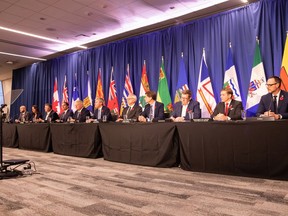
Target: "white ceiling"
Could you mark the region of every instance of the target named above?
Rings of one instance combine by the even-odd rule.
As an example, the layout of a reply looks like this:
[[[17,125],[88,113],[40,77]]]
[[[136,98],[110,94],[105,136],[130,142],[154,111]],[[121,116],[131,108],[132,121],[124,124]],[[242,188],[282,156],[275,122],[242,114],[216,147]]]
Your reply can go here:
[[[116,40],[125,37],[161,28],[215,13],[243,5],[242,0],[133,0],[0,0],[0,26],[30,33],[63,41],[69,43],[85,45],[89,48],[101,44]],[[70,48],[73,46],[31,37],[3,30],[0,29],[0,52],[6,52],[42,58],[51,58],[61,54],[71,52],[80,48]],[[16,57],[0,54],[0,72],[15,69],[37,61],[31,60],[20,57]],[[7,61],[12,61],[15,63],[8,66]]]

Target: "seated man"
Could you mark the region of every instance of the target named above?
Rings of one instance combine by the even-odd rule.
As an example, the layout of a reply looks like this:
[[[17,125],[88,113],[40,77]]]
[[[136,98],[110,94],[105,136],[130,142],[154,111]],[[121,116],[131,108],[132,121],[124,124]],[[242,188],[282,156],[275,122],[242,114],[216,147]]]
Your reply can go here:
[[[63,111],[60,115],[60,117],[59,115],[61,121],[66,122],[67,122],[67,121],[69,117],[73,118],[73,114],[74,115],[72,110],[68,108],[70,107],[69,106],[68,102],[63,102],[61,106],[62,106]]]
[[[274,119],[288,119],[288,92],[281,90],[280,88],[282,81],[279,77],[275,76],[271,76],[267,81],[266,85],[269,93],[265,95],[262,96],[259,105],[258,104],[257,116],[264,117],[274,117]]]
[[[94,107],[95,109],[93,118],[99,120],[103,120],[103,116],[106,115],[106,120],[108,121],[112,121],[112,118],[110,110],[107,106],[103,105],[105,104],[105,102],[103,98],[96,98],[94,105]]]
[[[192,92],[189,90],[183,90],[182,93],[181,98],[181,102],[176,102],[178,103],[174,104],[174,108],[170,118],[175,122],[182,122],[185,120],[189,120],[189,113],[193,113],[193,118],[197,119],[201,118],[201,113],[200,106],[199,102],[195,101],[192,100]]]
[[[23,105],[19,107],[20,112],[18,118],[16,119],[15,120],[16,123],[28,121],[31,119],[31,114],[26,110],[26,106]]]
[[[53,122],[57,120],[58,118],[59,120],[59,117],[57,113],[53,110],[52,109],[52,105],[48,103],[46,103],[44,107],[44,109],[46,113],[45,117],[43,118],[45,119],[39,119],[39,121],[44,122]]]
[[[75,102],[75,106],[76,110],[73,117],[74,121],[79,122],[86,122],[86,118],[88,115],[89,119],[91,116],[90,111],[83,106],[83,101],[81,100],[76,100]]]
[[[229,88],[226,88],[222,89],[220,94],[221,100],[223,102],[218,103],[214,110],[213,114],[210,116],[214,119],[213,120],[223,121],[230,120],[240,120],[241,118],[241,111],[243,108],[242,102],[234,100],[233,97],[233,91]]]
[[[139,121],[141,122],[145,122],[148,120],[145,118],[149,118],[149,119],[154,121],[163,120],[164,118],[164,104],[156,101],[156,93],[152,91],[147,91],[145,97],[146,104],[144,110],[138,118]]]
[[[137,96],[133,94],[129,94],[127,98],[127,100],[128,106],[124,108],[124,109],[121,116],[117,119],[117,122],[123,121],[123,116],[126,115],[127,117],[127,119],[133,119],[138,120],[138,118],[142,112],[142,108],[138,105],[136,104],[137,98]]]

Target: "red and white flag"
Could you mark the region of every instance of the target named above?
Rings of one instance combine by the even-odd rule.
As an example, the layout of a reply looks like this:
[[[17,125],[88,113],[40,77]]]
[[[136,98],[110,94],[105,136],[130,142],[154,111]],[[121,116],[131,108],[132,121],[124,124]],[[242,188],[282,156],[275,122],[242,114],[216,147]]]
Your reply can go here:
[[[107,105],[109,109],[110,109],[112,114],[117,115],[119,114],[119,110],[118,99],[116,90],[114,77],[113,74],[113,68],[112,66],[111,73],[110,84],[109,88],[109,92],[108,105]]]
[[[60,114],[60,110],[59,99],[57,80],[56,76],[55,78],[54,85],[53,94],[53,98],[52,109],[59,114]]]

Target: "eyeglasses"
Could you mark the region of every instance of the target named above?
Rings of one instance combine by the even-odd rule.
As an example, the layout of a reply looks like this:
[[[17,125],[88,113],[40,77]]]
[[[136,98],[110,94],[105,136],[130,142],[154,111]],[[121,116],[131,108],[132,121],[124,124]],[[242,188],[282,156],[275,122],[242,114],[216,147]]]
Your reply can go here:
[[[274,83],[272,84],[266,84],[267,87],[270,87],[278,83]]]

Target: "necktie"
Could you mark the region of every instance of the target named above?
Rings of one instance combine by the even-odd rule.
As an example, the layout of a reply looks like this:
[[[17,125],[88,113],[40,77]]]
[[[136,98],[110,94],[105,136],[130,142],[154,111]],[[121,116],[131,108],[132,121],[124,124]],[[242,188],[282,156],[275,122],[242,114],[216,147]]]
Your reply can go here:
[[[273,100],[274,112],[275,114],[279,113],[277,111],[277,96],[273,96]]]
[[[80,116],[80,111],[77,111],[77,120],[79,120]]]
[[[128,118],[128,115],[131,109],[130,105],[129,108],[128,107],[126,114]]]
[[[150,108],[149,117],[154,117],[153,110],[153,105],[150,105]]]
[[[225,116],[228,116],[229,107],[229,103],[225,103]]]

